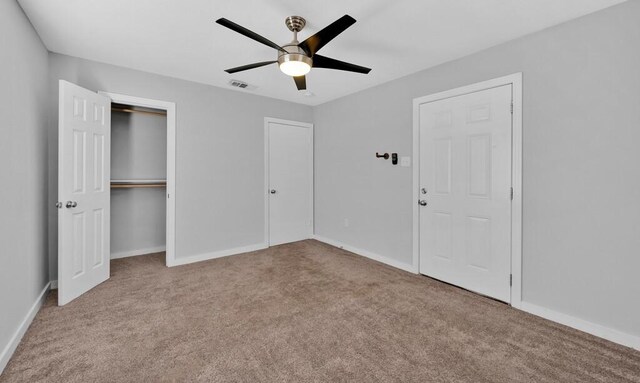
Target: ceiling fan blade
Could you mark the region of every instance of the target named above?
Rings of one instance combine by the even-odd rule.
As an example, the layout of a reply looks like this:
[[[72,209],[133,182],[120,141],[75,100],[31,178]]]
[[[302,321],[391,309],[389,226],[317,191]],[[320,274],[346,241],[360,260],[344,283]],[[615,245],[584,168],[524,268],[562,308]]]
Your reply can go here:
[[[334,38],[356,22],[354,18],[348,15],[343,16],[317,33],[311,36],[299,44],[298,46],[307,52],[311,56],[312,56]]]
[[[313,68],[320,68],[340,70],[354,72],[359,73],[368,74],[372,69],[361,66],[345,62],[327,57],[319,55],[315,55],[313,58]]]
[[[232,68],[226,70],[224,71],[230,74],[243,71],[260,67],[274,63],[278,62],[276,61],[263,61],[265,62],[260,62],[246,65]]]
[[[306,90],[306,78],[303,74],[303,76],[297,76],[293,77],[294,80],[298,90]]]
[[[215,21],[217,23],[243,35],[261,43],[268,46],[280,51],[287,53],[283,48],[271,41],[254,32],[235,23],[225,18],[221,18]]]

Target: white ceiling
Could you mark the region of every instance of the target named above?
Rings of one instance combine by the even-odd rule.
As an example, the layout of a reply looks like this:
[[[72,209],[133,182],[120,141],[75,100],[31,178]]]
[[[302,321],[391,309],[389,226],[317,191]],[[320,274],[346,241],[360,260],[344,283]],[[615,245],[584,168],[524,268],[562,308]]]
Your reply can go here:
[[[607,7],[625,0],[350,0],[346,1],[250,0],[18,0],[50,51],[231,89],[227,83],[232,77],[258,87],[254,90],[237,90],[310,105],[317,105],[487,48]],[[284,24],[285,16],[298,15],[307,18],[307,26],[300,34],[300,41],[345,14],[352,16],[358,21],[321,50],[322,55],[373,68],[369,75],[314,68],[307,78],[307,88],[315,95],[307,96],[297,90],[292,79],[281,73],[276,64],[231,75],[224,73],[224,69],[260,61],[275,59],[278,52],[214,23],[217,18],[225,17],[277,43],[289,42],[292,36]]]

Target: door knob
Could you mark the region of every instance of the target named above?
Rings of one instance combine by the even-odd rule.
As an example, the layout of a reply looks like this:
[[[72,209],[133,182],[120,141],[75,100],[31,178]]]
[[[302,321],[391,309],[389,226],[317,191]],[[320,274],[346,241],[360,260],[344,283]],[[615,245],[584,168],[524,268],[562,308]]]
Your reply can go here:
[[[65,206],[67,207],[65,208],[75,208],[77,206],[77,202],[75,201],[67,201]]]
[[[275,189],[271,189],[270,192],[272,194],[276,194],[276,190]]]
[[[418,200],[418,204],[421,206],[427,206],[427,204],[428,204],[426,200]]]

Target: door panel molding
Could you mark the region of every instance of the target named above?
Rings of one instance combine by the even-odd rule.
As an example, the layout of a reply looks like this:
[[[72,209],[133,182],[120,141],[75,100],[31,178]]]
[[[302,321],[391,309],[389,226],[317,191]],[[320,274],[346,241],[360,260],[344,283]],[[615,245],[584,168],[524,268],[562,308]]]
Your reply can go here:
[[[110,163],[110,115],[105,116],[104,111],[110,107],[110,100],[104,96],[66,81],[59,79],[58,152],[58,249],[58,274],[59,282],[58,305],[63,306],[109,278],[110,264],[103,261],[104,254],[109,252],[110,190],[103,188],[110,176],[110,169],[104,165]]]
[[[522,300],[522,73],[517,73],[457,88],[413,99],[413,191],[412,195],[413,217],[413,256],[412,269],[413,273],[419,273],[420,243],[420,210],[417,202],[421,197],[419,189],[420,185],[420,108],[422,104],[464,95],[507,85],[512,85],[512,100],[513,104],[512,121],[512,169],[511,174],[513,193],[513,198],[511,202],[511,273],[512,277],[511,294],[511,305],[516,308],[521,308]],[[491,118],[481,113],[481,108],[476,111],[470,111],[469,118],[476,119]],[[442,116],[440,123],[444,125],[447,121],[446,116]]]
[[[279,124],[305,128],[310,129],[311,144],[310,148],[309,174],[311,174],[310,198],[309,213],[311,224],[310,239],[314,234],[314,187],[315,183],[314,164],[314,125],[310,123],[268,117],[264,117],[264,187],[263,191],[264,197],[264,244],[266,248],[270,246],[270,156],[270,124]]]

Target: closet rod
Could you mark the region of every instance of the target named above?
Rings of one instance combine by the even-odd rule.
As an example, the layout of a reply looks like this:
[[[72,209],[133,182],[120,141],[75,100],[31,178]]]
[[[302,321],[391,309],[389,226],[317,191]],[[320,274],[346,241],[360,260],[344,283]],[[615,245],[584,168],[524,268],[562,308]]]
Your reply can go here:
[[[111,187],[112,189],[129,188],[162,188],[166,187],[166,184],[162,183],[163,184],[157,183],[158,184],[145,183],[139,184],[133,183],[129,183],[131,184],[112,184]]]
[[[152,111],[140,110],[125,108],[120,108],[112,107],[112,111],[120,112],[133,113],[141,113],[145,114],[160,115],[165,116],[168,114],[165,112],[160,112]]]

